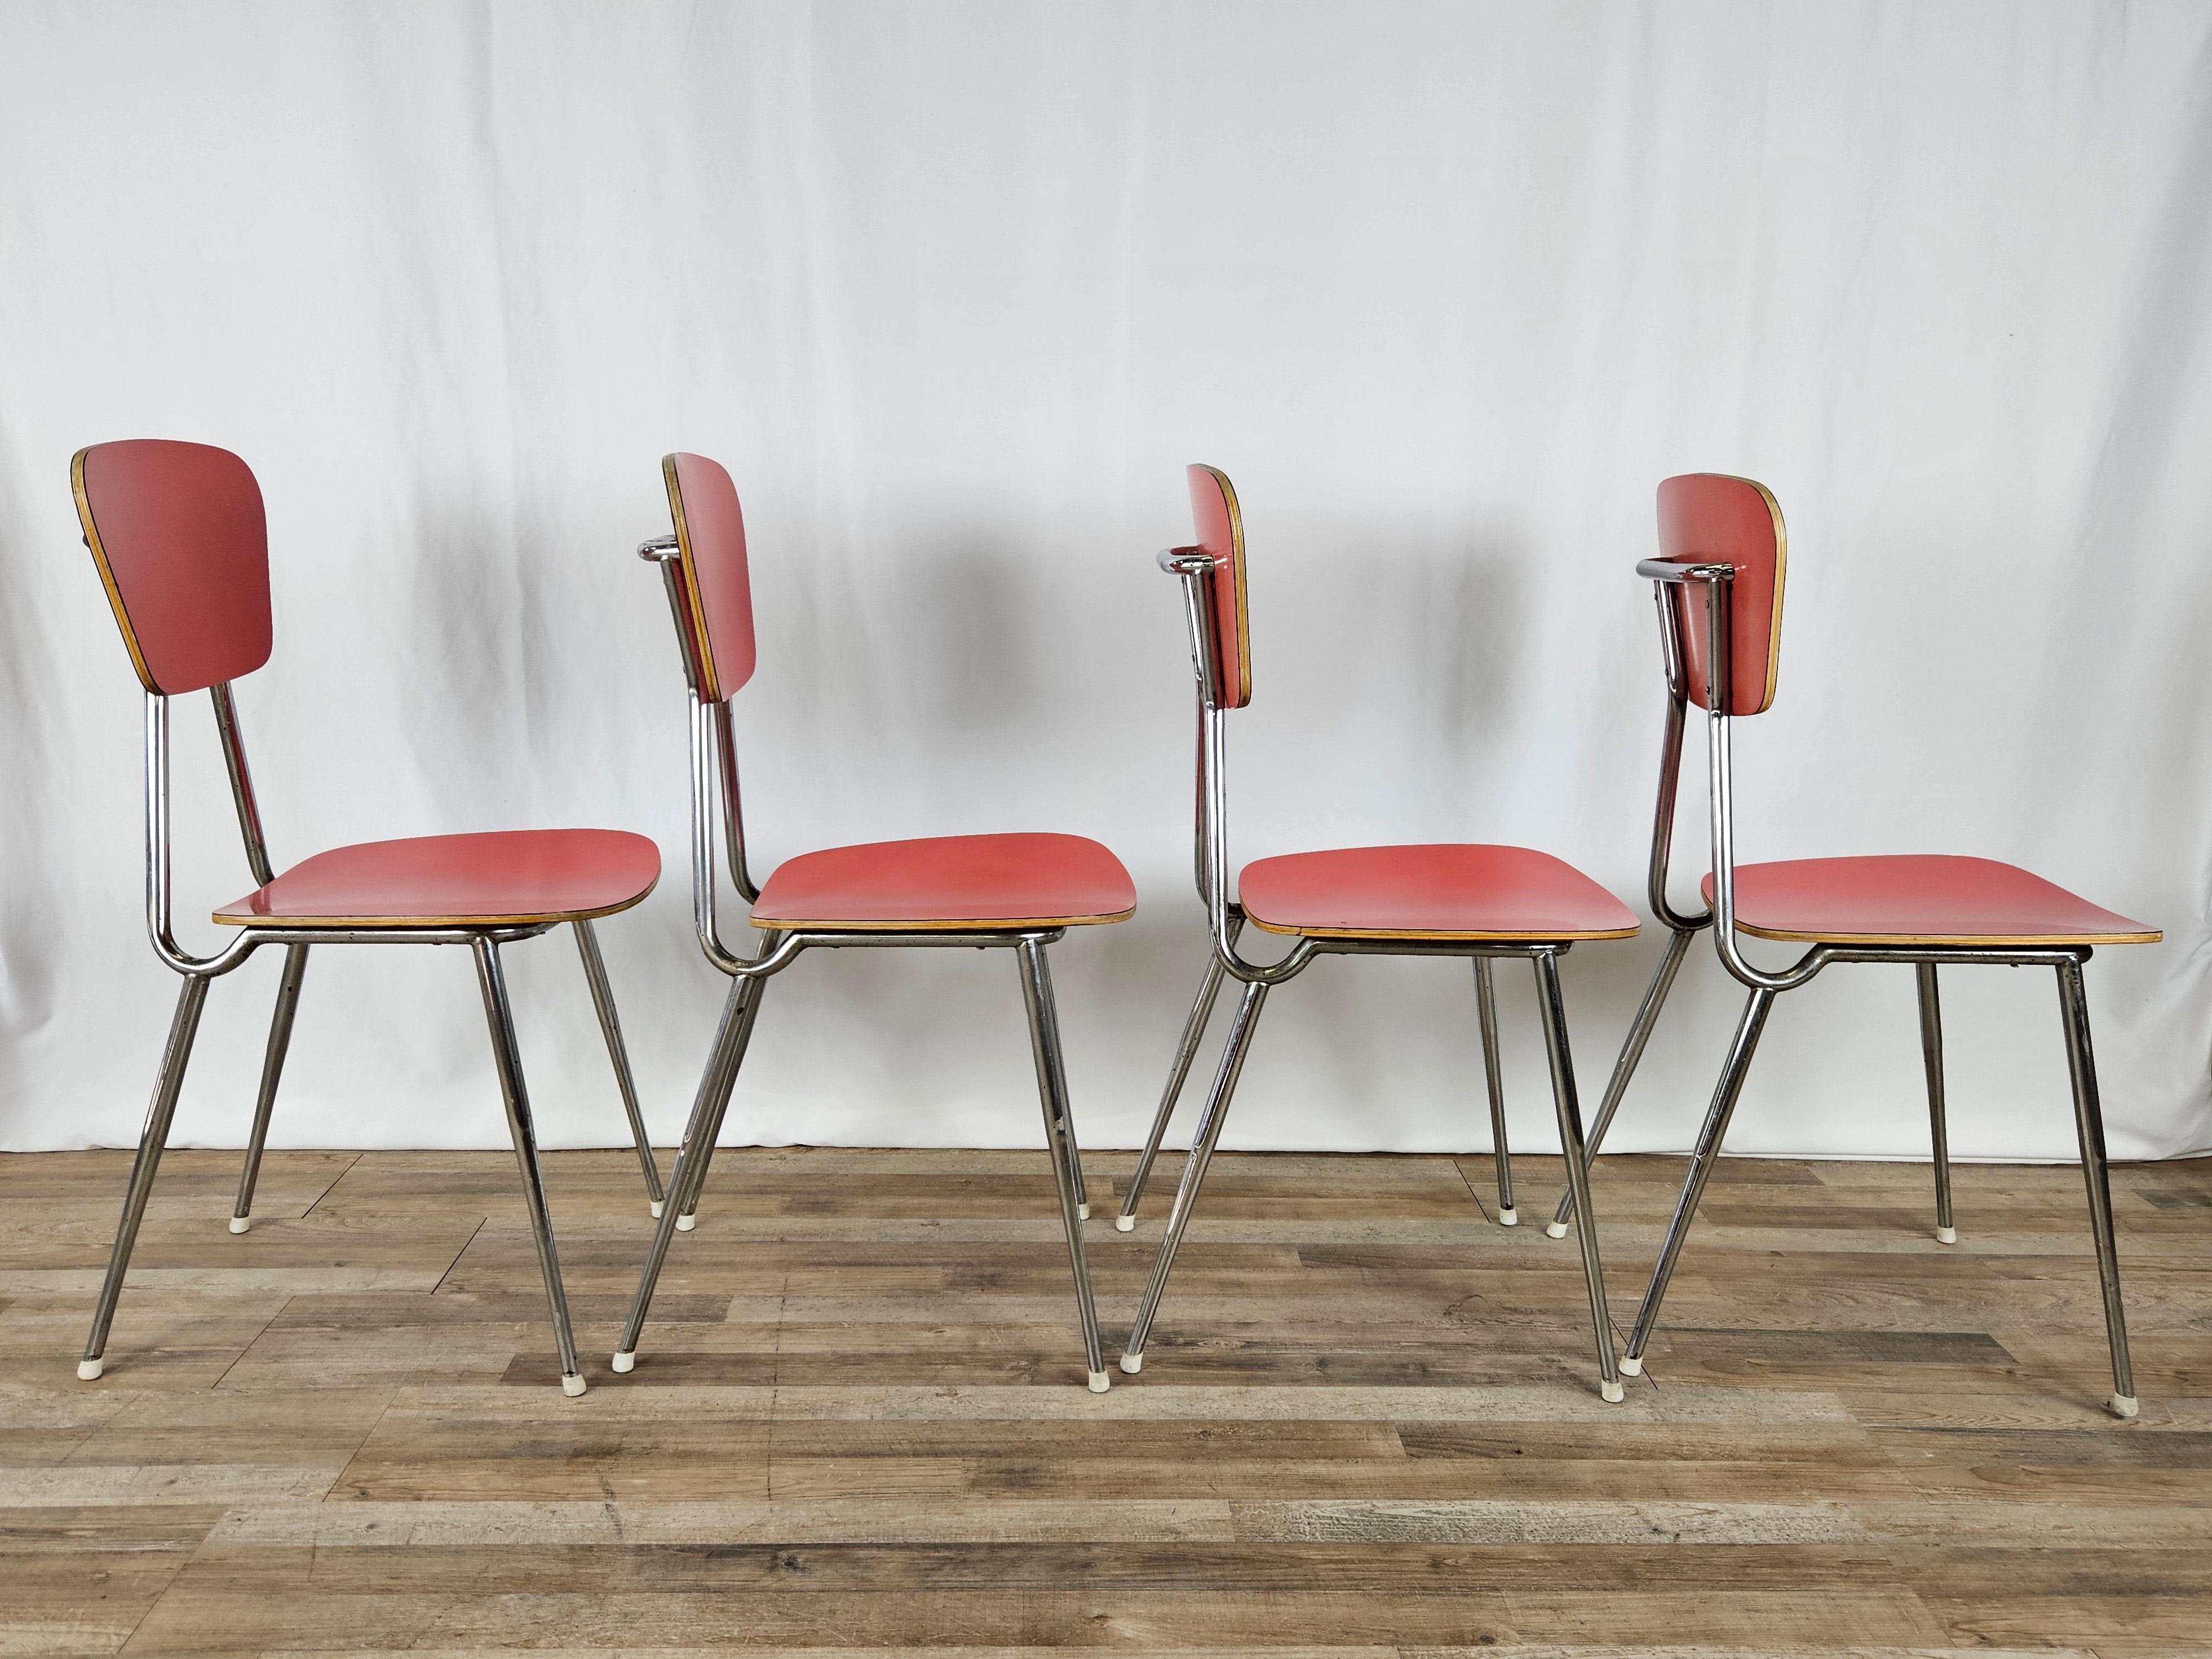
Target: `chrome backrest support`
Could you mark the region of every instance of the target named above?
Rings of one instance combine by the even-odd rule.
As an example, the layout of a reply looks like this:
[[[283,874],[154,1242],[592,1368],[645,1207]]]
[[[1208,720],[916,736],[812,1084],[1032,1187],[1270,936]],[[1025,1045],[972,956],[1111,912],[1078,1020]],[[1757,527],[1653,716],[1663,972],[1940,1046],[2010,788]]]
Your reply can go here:
[[[691,858],[696,933],[708,961],[725,974],[742,975],[757,970],[752,963],[729,950],[718,933],[714,839],[717,797],[727,868],[735,888],[747,904],[757,900],[758,890],[747,868],[738,768],[728,703],[709,703],[702,696],[679,572],[680,554],[677,538],[672,535],[647,540],[636,548],[639,558],[659,565],[684,671],[689,696],[691,763]]]
[[[210,688],[219,735],[248,864],[258,886],[265,886],[276,878],[266,852],[264,838],[230,682],[219,682]]]
[[[1213,611],[1213,557],[1200,548],[1169,549],[1157,556],[1160,568],[1179,579],[1183,589],[1199,711],[1195,872],[1200,896],[1206,906],[1212,945],[1226,972],[1245,983],[1276,984],[1292,976],[1308,964],[1317,947],[1313,939],[1302,939],[1282,961],[1266,967],[1247,962],[1236,952],[1231,923],[1241,922],[1241,911],[1229,898],[1225,723],[1214,652],[1208,642],[1218,638]]]
[[[259,941],[244,929],[214,957],[195,957],[175,943],[173,928],[170,806],[169,802],[170,738],[169,697],[150,690],[145,694],[146,914],[149,941],[162,963],[185,976],[210,976],[226,972],[251,953]],[[271,878],[235,711],[227,681],[211,688],[248,860],[259,885]]]
[[[1803,984],[1834,957],[1816,945],[1790,969],[1776,975],[1757,968],[1742,956],[1735,925],[1731,709],[1733,706],[1730,653],[1733,566],[1723,563],[1680,563],[1656,558],[1638,562],[1638,574],[1653,582],[1658,606],[1669,705],[1649,875],[1649,897],[1659,919],[1675,928],[1714,926],[1716,949],[1730,974],[1747,985],[1779,992]],[[1692,584],[1703,590],[1708,642],[1705,695],[1711,857],[1714,896],[1711,908],[1701,916],[1684,916],[1672,910],[1666,891],[1681,750],[1686,734],[1685,665],[1687,658],[1681,634],[1681,611],[1673,589]]]

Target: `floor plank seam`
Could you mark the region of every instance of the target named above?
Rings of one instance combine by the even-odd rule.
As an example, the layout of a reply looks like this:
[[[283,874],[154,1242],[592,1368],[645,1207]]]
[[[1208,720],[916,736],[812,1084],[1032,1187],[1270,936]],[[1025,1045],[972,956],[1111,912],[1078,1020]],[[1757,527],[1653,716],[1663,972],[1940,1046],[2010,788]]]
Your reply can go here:
[[[210,1393],[220,1389],[223,1382],[247,1357],[252,1348],[269,1331],[289,1308],[295,1298],[287,1296],[272,1312],[259,1331],[242,1346],[230,1363],[208,1388]]]
[[[301,1213],[301,1219],[312,1213],[319,1205],[367,1155],[365,1152],[357,1152],[336,1175]]]
[[[1476,1188],[1460,1157],[1455,1155],[1451,1159],[1455,1172],[1458,1174],[1470,1197],[1483,1217],[1486,1224],[1495,1224],[1496,1218]]]
[[[488,1216],[480,1220],[434,1283],[426,1294],[434,1297],[489,1222]]]

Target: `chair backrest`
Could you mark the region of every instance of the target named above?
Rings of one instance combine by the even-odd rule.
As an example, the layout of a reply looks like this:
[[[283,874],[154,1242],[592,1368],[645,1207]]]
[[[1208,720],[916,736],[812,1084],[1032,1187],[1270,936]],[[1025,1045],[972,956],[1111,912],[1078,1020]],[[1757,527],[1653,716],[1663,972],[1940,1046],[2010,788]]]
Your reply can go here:
[[[742,512],[734,484],[724,467],[703,456],[678,453],[663,458],[663,472],[678,544],[685,601],[685,646],[702,700],[725,702],[750,680],[756,667],[756,643]]]
[[[1661,558],[1674,563],[1727,563],[1735,568],[1729,605],[1730,715],[1759,714],[1771,706],[1776,693],[1786,561],[1786,539],[1783,515],[1775,497],[1765,486],[1751,480],[1719,474],[1690,474],[1668,478],[1658,487],[1657,512]],[[1687,696],[1699,708],[1706,707],[1708,652],[1705,589],[1698,584],[1673,586],[1683,647]]]
[[[1243,532],[1237,495],[1230,480],[1218,469],[1199,463],[1187,468],[1198,546],[1213,558],[1216,568],[1212,581],[1216,683],[1223,708],[1241,708],[1249,704],[1252,694]]]
[[[172,441],[139,440],[104,443],[79,451],[71,461],[72,485],[82,529],[139,679],[149,693],[171,696],[202,690],[248,674],[267,662],[273,645],[265,517],[258,485],[243,459],[219,447]]]

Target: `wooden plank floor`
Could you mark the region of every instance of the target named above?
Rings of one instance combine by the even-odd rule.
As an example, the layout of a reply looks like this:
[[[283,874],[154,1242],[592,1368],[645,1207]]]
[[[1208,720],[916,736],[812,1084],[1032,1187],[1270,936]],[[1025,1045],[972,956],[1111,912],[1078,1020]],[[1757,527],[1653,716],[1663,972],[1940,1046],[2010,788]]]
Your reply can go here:
[[[615,1152],[552,1155],[548,1180],[591,1392],[562,1397],[511,1158],[503,1153],[271,1153],[252,1233],[226,1232],[235,1154],[173,1152],[163,1169],[100,1382],[73,1376],[129,1163],[125,1153],[0,1157],[0,1653],[719,1650],[1015,1654],[1063,1645],[1228,1655],[2074,1653],[2119,1657],[2212,1649],[2212,1161],[2120,1169],[2114,1182],[2142,1417],[2112,1420],[2096,1278],[2075,1169],[1961,1166],[1958,1248],[1936,1245],[1924,1166],[1729,1161],[1718,1170],[1650,1362],[1620,1407],[1599,1401],[1572,1242],[1543,1236],[1557,1160],[1521,1160],[1522,1227],[1496,1226],[1486,1158],[1224,1156],[1182,1258],[1143,1375],[1088,1395],[1042,1153],[726,1151],[695,1234],[678,1240],[635,1372],[615,1378],[606,1362],[649,1231],[634,1163]],[[1597,1181],[1616,1322],[1629,1322],[1681,1171],[1676,1159],[1606,1158]],[[1113,1355],[1157,1243],[1164,1185],[1133,1236],[1094,1221],[1089,1248]],[[1132,1158],[1085,1158],[1102,1217]]]

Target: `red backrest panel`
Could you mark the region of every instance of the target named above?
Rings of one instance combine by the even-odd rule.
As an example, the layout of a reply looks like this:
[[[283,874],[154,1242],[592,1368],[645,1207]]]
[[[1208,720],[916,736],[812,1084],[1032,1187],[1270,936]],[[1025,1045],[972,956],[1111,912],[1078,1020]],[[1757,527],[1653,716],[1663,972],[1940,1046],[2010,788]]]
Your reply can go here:
[[[738,497],[727,471],[715,461],[696,454],[677,453],[663,458],[664,477],[678,539],[702,695],[709,701],[726,701],[750,680],[756,667],[756,645],[744,526]]]
[[[1200,464],[1187,468],[1198,546],[1215,559],[1212,601],[1216,623],[1215,660],[1222,708],[1247,707],[1252,696],[1243,534],[1237,497],[1230,480],[1219,470]]]
[[[185,442],[142,439],[100,444],[81,451],[72,459],[71,479],[81,523],[138,676],[147,690],[165,696],[191,692],[252,672],[267,662],[273,644],[265,520],[258,485],[243,459],[221,448]]]
[[[1782,513],[1772,494],[1755,481],[1717,474],[1692,474],[1668,478],[1659,486],[1657,501],[1660,556],[1673,562],[1727,563],[1736,569],[1730,600],[1731,714],[1757,714],[1771,707],[1776,693],[1786,558],[1786,538]],[[1689,699],[1699,707],[1705,707],[1707,668],[1705,588],[1687,583],[1675,589],[1680,620]]]

